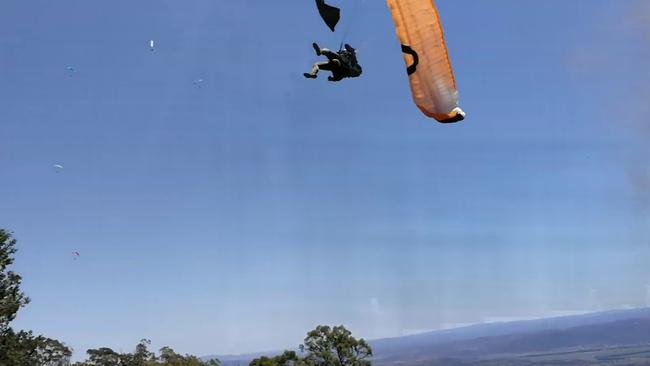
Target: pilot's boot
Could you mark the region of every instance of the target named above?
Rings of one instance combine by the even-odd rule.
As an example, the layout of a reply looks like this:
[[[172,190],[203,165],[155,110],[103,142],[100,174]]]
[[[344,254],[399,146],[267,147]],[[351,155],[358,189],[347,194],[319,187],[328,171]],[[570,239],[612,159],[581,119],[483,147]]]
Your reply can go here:
[[[314,42],[312,45],[317,55],[320,56],[321,54],[321,50],[317,43]]]

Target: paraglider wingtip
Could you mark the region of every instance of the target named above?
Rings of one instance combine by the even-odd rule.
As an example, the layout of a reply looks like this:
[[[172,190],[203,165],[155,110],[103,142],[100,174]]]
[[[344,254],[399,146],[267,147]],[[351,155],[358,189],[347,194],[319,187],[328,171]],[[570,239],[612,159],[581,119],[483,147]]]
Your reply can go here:
[[[466,116],[465,112],[459,107],[454,108],[450,113],[441,114],[431,113],[422,107],[418,106],[421,111],[427,116],[433,118],[438,122],[443,124],[458,122],[464,120]]]
[[[449,123],[458,122],[464,120],[466,116],[466,113],[459,107],[455,107],[450,114],[450,117],[439,122],[444,123]]]

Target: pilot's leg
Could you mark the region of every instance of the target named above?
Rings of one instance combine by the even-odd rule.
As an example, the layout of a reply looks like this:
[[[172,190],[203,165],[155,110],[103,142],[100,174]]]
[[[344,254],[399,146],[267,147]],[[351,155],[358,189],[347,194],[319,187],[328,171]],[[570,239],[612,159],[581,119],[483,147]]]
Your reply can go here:
[[[319,56],[323,55],[327,57],[330,61],[334,59],[338,59],[340,58],[338,54],[326,48],[320,48],[317,43],[313,43],[313,47],[317,55]]]
[[[341,58],[340,57],[337,53],[325,48],[323,49],[321,49],[321,54],[327,57],[329,61],[337,61]]]
[[[317,78],[317,73],[318,75],[319,70],[328,70],[328,62],[320,62],[314,64],[312,69],[309,73],[305,73],[303,74],[306,78],[310,78],[314,79]]]

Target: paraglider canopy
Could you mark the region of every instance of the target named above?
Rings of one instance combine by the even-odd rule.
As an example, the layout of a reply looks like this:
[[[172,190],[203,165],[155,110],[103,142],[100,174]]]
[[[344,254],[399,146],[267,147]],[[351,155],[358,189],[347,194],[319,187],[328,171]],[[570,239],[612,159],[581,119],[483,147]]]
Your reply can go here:
[[[432,0],[387,0],[388,5],[391,12],[398,38],[401,43],[401,47],[414,102],[423,114],[442,123],[449,123],[461,121],[465,118],[465,113],[459,106],[459,97],[440,18],[437,8]]]
[[[316,4],[320,15],[326,24],[333,33],[337,24],[340,19],[340,9],[326,4],[324,0],[316,0]]]

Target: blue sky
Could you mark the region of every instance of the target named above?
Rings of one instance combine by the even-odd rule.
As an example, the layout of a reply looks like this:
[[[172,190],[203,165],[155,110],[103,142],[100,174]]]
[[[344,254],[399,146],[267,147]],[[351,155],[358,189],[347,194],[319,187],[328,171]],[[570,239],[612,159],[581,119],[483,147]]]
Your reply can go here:
[[[15,268],[24,276],[24,288],[33,301],[20,315],[15,325],[62,339],[79,352],[102,345],[129,351],[141,337],[194,354],[246,352],[294,346],[317,324],[346,324],[356,335],[375,338],[488,320],[540,316],[646,305],[650,289],[648,125],[650,8],[644,1],[438,1],[467,120],[444,126],[422,116],[411,100],[402,58],[387,7],[383,1],[331,1],[344,9],[340,33],[332,35],[319,19],[312,1],[81,1],[10,0],[0,3],[0,226],[14,231],[20,248]],[[343,39],[358,48],[364,76],[336,84],[301,77],[316,59],[311,42],[334,48]],[[156,51],[149,52],[149,39],[156,40]],[[57,174],[51,165],[58,163],[66,167]],[[71,251],[80,251],[81,259],[73,261]]]

